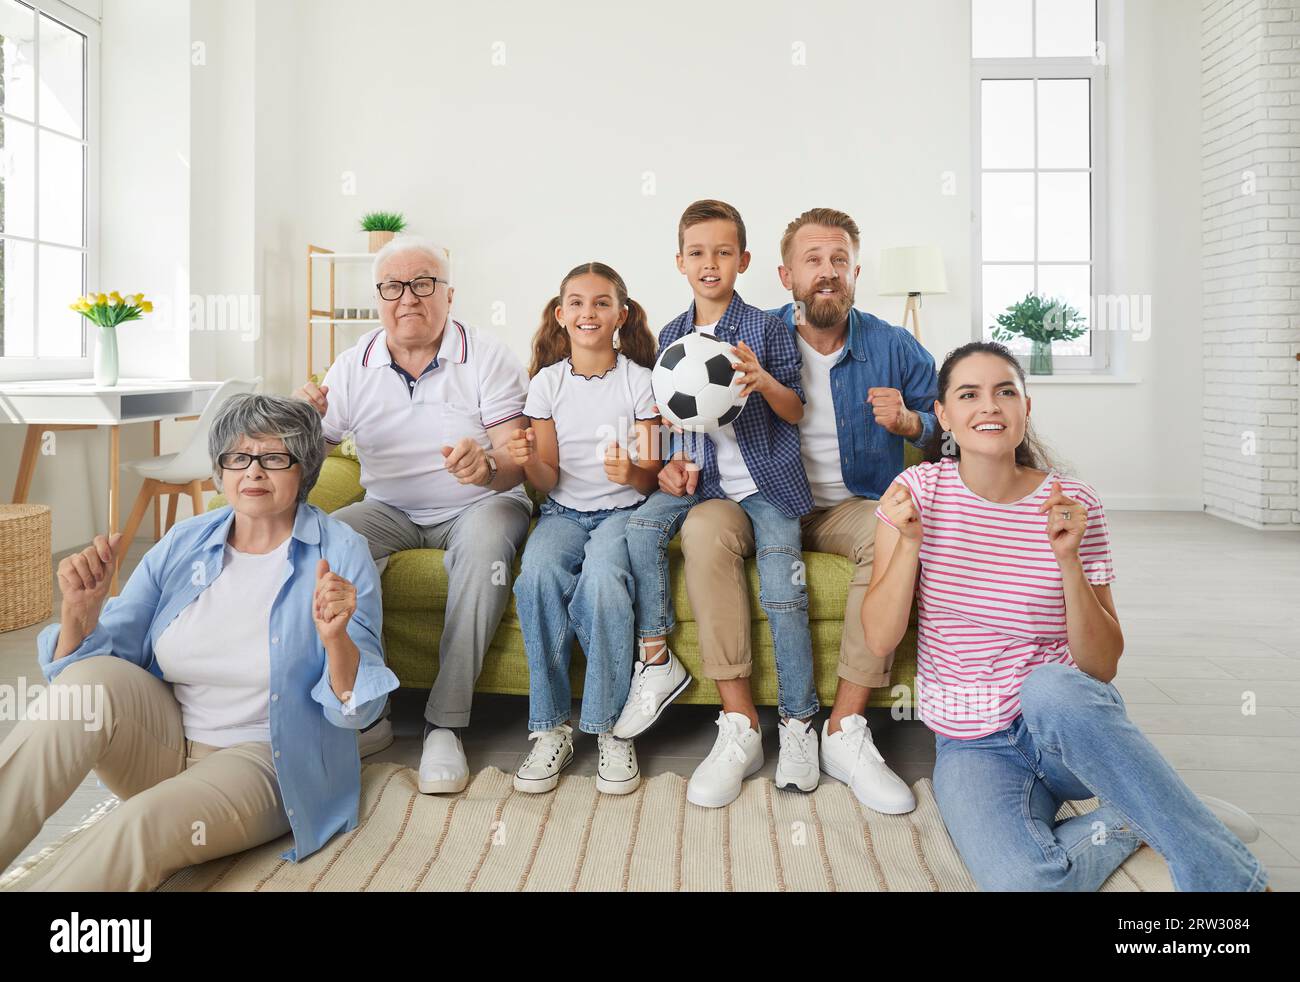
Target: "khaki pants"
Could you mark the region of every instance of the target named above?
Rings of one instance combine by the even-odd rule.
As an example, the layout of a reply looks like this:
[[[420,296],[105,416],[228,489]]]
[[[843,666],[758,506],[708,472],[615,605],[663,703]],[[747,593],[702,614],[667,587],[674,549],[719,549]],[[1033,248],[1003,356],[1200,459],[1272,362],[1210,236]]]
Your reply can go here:
[[[251,743],[221,749],[184,739],[181,711],[170,685],[124,659],[101,655],[72,664],[55,678],[55,684],[102,686],[101,728],[89,731],[82,720],[22,720],[0,745],[0,869],[10,863],[93,769],[104,785],[123,800],[113,811],[81,833],[60,853],[55,866],[34,884],[39,890],[94,891],[151,890],[180,868],[233,854],[279,837],[290,830],[280,795],[269,743]]]
[[[687,591],[696,618],[705,673],[710,679],[721,680],[747,677],[751,674],[750,611],[743,563],[756,552],[749,518],[737,503],[713,498],[690,509],[681,532]],[[855,684],[875,688],[888,685],[894,655],[874,659],[867,651],[862,622],[862,606],[872,574],[877,501],[854,497],[832,507],[815,509],[802,519],[803,549],[842,555],[856,564],[848,589],[837,676]]]

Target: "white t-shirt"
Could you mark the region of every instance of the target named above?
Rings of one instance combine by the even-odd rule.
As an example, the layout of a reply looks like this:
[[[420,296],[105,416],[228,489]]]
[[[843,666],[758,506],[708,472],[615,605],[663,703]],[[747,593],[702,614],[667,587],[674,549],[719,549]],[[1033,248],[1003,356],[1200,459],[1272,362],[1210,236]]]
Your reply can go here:
[[[338,356],[326,375],[328,410],[321,422],[328,441],[338,443],[350,432],[354,435],[361,466],[361,483],[369,496],[400,509],[418,525],[427,526],[450,520],[473,503],[497,493],[483,486],[461,484],[446,468],[441,448],[469,436],[486,449],[492,446],[486,429],[522,415],[529,380],[520,362],[503,344],[448,317],[437,356],[437,367],[423,374],[412,388],[393,367],[383,328],[370,332]],[[503,493],[528,501],[522,486]]]
[[[554,419],[559,451],[559,479],[550,496],[561,505],[581,511],[592,511],[636,505],[644,498],[634,487],[611,483],[604,470],[604,453],[614,438],[637,458],[635,420],[657,419],[651,385],[651,371],[619,353],[614,366],[601,376],[587,377],[574,371],[570,358],[542,369],[530,382],[524,413],[532,419]]]
[[[733,501],[739,501],[759,491],[744,461],[732,422],[727,425],[709,434],[715,448],[721,490]],[[696,333],[713,333],[718,322],[707,325],[695,325]]]
[[[853,496],[844,482],[838,429],[836,423],[830,375],[831,368],[840,358],[843,348],[824,356],[796,334],[797,342],[802,356],[802,380],[806,401],[804,415],[799,425],[802,459],[814,501],[818,507],[831,507]]]
[[[246,554],[225,545],[222,570],[218,577],[170,622],[158,639],[154,651],[165,680],[173,685],[173,693],[181,707],[185,736],[190,740],[224,748],[246,742],[269,742],[270,618],[272,605],[288,573],[289,537],[285,542],[268,554]]]

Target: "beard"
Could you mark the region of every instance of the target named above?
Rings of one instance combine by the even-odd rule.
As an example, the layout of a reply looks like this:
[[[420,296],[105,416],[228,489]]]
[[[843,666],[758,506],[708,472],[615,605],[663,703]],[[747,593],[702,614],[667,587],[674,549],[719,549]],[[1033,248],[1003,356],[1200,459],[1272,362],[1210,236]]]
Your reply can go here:
[[[805,323],[816,329],[829,330],[839,328],[846,319],[854,301],[854,291],[845,291],[842,281],[829,284],[823,282],[814,284],[803,294],[795,292],[794,299],[803,306]],[[816,292],[828,285],[837,292],[827,295]]]

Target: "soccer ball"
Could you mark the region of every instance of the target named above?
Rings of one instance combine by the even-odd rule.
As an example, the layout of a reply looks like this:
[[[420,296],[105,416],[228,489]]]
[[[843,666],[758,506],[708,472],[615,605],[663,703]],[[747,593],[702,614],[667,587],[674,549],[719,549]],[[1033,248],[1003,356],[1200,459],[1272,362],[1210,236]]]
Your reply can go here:
[[[742,385],[735,380],[734,356],[729,345],[710,334],[690,333],[668,346],[659,357],[652,374],[652,389],[659,410],[664,417],[684,430],[701,433],[711,433],[732,422],[743,410],[747,397],[740,397]]]

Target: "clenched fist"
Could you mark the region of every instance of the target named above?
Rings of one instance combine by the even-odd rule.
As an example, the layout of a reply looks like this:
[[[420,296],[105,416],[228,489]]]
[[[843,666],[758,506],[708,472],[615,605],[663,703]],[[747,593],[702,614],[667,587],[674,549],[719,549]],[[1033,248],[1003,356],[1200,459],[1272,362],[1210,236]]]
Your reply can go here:
[[[920,435],[921,427],[918,415],[907,407],[899,390],[885,387],[871,387],[868,392],[868,399],[875,422],[891,433],[905,437],[914,438]]]
[[[293,397],[307,401],[315,408],[322,417],[326,415],[327,409],[327,398],[329,387],[325,385],[318,386],[310,380],[292,393]]]
[[[1039,507],[1039,514],[1047,513],[1046,533],[1053,553],[1058,562],[1076,558],[1087,527],[1087,508],[1079,502],[1065,496],[1059,480],[1052,483],[1052,492],[1047,501]]]
[[[535,441],[536,435],[532,427],[525,429],[517,429],[512,432],[511,437],[505,447],[515,462],[525,467],[536,459],[537,453]]]
[[[327,560],[321,558],[317,565],[315,590],[313,597],[313,618],[318,634],[324,643],[344,636],[348,624],[356,608],[356,589],[351,582],[331,571]]]
[[[918,543],[922,536],[922,525],[919,512],[910,492],[905,486],[896,483],[891,485],[880,500],[879,509],[897,529],[901,537]]]

